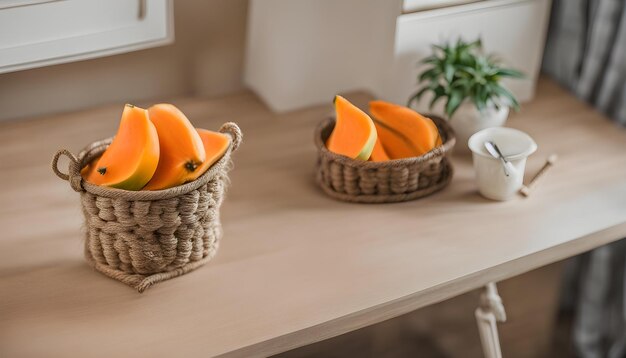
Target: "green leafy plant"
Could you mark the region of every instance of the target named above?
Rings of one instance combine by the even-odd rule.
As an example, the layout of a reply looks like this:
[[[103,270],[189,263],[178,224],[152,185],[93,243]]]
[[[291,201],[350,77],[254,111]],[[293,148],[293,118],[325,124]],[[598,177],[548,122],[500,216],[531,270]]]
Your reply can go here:
[[[514,95],[500,83],[501,79],[506,77],[515,78],[523,78],[524,76],[520,71],[502,67],[493,55],[484,55],[482,48],[482,43],[480,39],[472,42],[466,42],[459,38],[456,42],[433,46],[433,54],[420,62],[429,66],[418,75],[418,83],[423,86],[409,99],[408,107],[414,102],[420,100],[425,93],[432,92],[433,98],[430,104],[431,109],[439,99],[446,99],[445,112],[450,119],[465,99],[470,101],[481,111],[491,105],[498,107],[506,105],[518,110],[519,104]]]

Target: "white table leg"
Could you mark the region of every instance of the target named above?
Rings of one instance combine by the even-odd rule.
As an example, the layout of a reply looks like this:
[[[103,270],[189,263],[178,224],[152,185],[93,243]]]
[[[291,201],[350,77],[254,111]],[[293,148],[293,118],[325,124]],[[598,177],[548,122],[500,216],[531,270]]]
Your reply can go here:
[[[506,313],[501,299],[497,290],[496,284],[492,282],[486,285],[480,297],[480,304],[475,313],[478,325],[481,342],[485,358],[502,358],[497,327],[497,322],[506,322]]]

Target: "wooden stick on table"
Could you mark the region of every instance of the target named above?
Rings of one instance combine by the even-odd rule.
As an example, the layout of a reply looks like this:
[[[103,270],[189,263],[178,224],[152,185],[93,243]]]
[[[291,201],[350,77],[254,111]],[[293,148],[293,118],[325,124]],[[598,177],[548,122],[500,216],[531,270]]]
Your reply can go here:
[[[531,180],[528,185],[523,185],[519,192],[524,196],[528,197],[535,186],[540,177],[542,177],[547,172],[549,168],[553,166],[556,161],[557,161],[558,157],[555,153],[549,156],[544,165],[539,171]]]

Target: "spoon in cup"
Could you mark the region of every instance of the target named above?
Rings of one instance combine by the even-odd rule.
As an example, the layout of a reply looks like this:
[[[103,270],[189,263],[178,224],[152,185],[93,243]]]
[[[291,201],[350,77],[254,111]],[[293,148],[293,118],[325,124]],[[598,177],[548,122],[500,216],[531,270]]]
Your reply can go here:
[[[515,169],[502,153],[496,143],[492,141],[485,141],[484,145],[487,151],[494,157],[501,160],[503,167],[504,172],[507,177],[511,176],[510,175],[509,170],[513,170],[514,171]]]

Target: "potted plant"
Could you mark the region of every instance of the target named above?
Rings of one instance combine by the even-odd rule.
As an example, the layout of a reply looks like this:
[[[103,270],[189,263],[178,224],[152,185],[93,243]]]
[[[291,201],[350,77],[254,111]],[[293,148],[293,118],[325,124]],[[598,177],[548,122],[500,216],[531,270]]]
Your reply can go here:
[[[472,134],[485,128],[504,125],[511,107],[518,111],[520,105],[513,94],[500,83],[503,78],[524,78],[523,74],[516,70],[502,67],[493,55],[487,55],[483,53],[481,39],[469,43],[459,39],[455,42],[433,46],[433,54],[420,62],[427,66],[419,75],[418,80],[421,87],[409,100],[409,107],[414,102],[420,100],[427,93],[431,94],[430,106],[431,110],[436,106],[440,109],[436,111],[448,118],[457,135],[457,143],[463,143],[460,148],[467,150],[467,141]],[[443,106],[440,99],[445,99]]]

